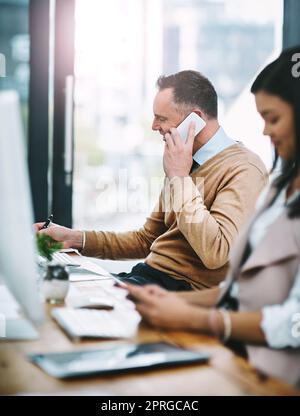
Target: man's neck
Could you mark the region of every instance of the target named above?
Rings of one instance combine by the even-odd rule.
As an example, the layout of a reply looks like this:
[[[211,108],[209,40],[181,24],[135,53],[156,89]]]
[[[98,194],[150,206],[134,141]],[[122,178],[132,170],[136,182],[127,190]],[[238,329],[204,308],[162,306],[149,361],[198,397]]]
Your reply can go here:
[[[216,133],[220,127],[218,120],[210,120],[206,122],[206,125],[202,131],[195,137],[193,149],[193,155],[210,140]]]

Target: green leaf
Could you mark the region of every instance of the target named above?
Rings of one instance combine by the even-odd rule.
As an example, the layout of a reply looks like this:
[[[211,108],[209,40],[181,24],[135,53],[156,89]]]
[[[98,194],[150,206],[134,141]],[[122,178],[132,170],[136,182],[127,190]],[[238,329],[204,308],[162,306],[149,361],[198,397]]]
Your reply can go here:
[[[55,252],[60,250],[63,248],[63,244],[54,240],[53,238],[45,234],[36,233],[36,242],[38,251],[41,256],[47,258],[47,260],[51,261]]]

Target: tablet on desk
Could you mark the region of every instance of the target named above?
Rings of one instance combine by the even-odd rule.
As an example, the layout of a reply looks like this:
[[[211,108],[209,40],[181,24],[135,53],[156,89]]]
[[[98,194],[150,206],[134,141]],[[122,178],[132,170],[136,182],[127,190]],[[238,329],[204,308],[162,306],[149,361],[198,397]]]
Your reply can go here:
[[[130,344],[124,344],[111,348],[92,350],[77,351],[41,354],[29,354],[29,359],[36,364],[48,374],[57,378],[65,378],[80,377],[99,374],[108,374],[132,371],[133,370],[144,370],[175,365],[207,362],[209,359],[209,355],[205,353],[187,350],[162,342],[160,343]]]

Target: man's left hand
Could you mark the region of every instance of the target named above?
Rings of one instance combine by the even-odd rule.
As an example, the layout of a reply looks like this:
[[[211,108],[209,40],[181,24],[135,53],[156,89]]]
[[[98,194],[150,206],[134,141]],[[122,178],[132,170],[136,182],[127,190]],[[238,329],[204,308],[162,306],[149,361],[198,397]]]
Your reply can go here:
[[[163,160],[163,165],[166,176],[170,179],[176,176],[180,177],[184,177],[189,175],[193,161],[192,157],[193,155],[193,146],[195,135],[195,124],[193,121],[190,125],[186,142],[184,143],[178,132],[176,128],[171,128],[170,133],[165,134],[165,146]]]

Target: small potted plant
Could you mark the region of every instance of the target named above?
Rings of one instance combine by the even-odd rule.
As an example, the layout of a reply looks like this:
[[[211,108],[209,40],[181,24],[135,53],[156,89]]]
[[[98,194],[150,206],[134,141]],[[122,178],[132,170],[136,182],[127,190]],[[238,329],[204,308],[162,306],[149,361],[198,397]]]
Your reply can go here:
[[[44,259],[43,264],[39,263],[43,270],[42,275],[42,280],[43,292],[45,300],[53,304],[59,303],[63,302],[68,291],[69,285],[69,275],[65,266],[53,260],[53,254],[57,251],[61,250],[63,246],[62,243],[57,242],[47,235],[38,233],[36,236],[37,247],[39,255]]]

